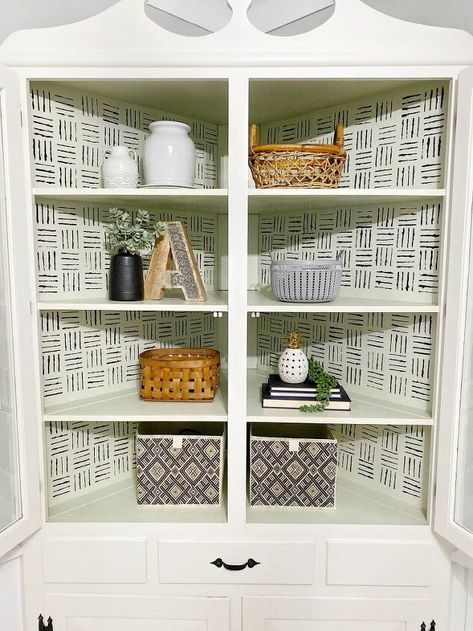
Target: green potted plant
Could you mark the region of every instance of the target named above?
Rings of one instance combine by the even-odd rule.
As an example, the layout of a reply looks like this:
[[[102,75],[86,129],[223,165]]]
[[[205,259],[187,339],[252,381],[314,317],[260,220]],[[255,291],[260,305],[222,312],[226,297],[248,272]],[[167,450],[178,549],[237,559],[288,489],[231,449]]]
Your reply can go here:
[[[109,244],[114,253],[111,258],[109,282],[109,299],[115,301],[136,301],[143,300],[144,294],[144,283],[141,251],[151,249],[157,236],[164,233],[165,226],[163,222],[152,223],[148,211],[139,209],[133,214],[126,209],[118,208],[113,208],[108,211],[112,221],[108,229]]]
[[[337,380],[333,376],[326,372],[321,364],[312,358],[308,358],[308,379],[315,384],[317,395],[317,403],[309,405],[304,405],[300,407],[300,411],[307,413],[318,412],[322,412],[329,403],[331,390],[333,388],[337,385]]]

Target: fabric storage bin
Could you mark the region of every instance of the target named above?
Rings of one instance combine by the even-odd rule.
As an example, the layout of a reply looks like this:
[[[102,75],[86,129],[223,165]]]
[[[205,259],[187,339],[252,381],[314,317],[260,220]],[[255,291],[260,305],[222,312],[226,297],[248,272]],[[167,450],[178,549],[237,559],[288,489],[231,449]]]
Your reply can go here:
[[[325,425],[318,425],[252,424],[250,431],[250,502],[252,506],[269,506],[335,508],[337,461],[337,442]]]
[[[136,440],[137,478],[137,500],[139,505],[218,505],[222,502],[225,438],[225,426],[220,423],[189,423],[182,425],[175,423],[140,423]]]

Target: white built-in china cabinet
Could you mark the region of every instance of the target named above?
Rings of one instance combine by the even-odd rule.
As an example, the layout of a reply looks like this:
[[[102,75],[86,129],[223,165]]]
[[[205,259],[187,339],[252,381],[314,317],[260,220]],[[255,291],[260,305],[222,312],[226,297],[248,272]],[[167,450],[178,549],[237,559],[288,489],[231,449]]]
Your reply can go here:
[[[358,1],[339,0],[332,18],[313,32],[287,39],[259,33],[246,19],[247,2],[239,2],[229,23],[221,32],[196,39],[170,33],[146,18],[141,1],[123,0],[103,13],[73,25],[15,33],[0,47],[1,181],[1,233],[0,552],[21,556],[26,629],[36,629],[38,614],[52,617],[55,631],[144,630],[207,631],[418,631],[435,619],[437,631],[449,630],[451,562],[473,557],[473,424],[469,388],[472,377],[472,240],[473,38],[464,32],[409,24],[382,15]],[[114,206],[149,209],[156,218],[185,221],[208,294],[206,303],[188,303],[178,296],[135,304],[107,300],[109,254],[104,243],[109,209]],[[213,423],[227,426],[225,498],[219,507],[147,507],[136,505],[134,439],[138,422]],[[312,423],[328,423],[340,445],[336,509],[252,508],[247,499],[247,444],[252,423],[293,425],[299,433]],[[100,167],[108,148],[122,143],[142,154],[149,123],[163,117],[189,122],[197,153],[195,189],[101,189]],[[247,165],[249,123],[256,122],[266,142],[328,141],[337,122],[343,122],[348,160],[338,190],[255,189]],[[277,361],[287,331],[298,327],[307,347],[343,383],[353,400],[352,411],[306,415],[294,410],[262,410],[259,387]],[[137,396],[138,353],[158,345],[216,347],[222,354],[223,384],[213,403],[148,403]],[[278,303],[269,291],[271,254],[283,252],[289,259],[341,256],[344,271],[340,296],[329,304]],[[216,557],[243,568],[232,572],[211,563]],[[249,557],[260,564],[246,567]]]

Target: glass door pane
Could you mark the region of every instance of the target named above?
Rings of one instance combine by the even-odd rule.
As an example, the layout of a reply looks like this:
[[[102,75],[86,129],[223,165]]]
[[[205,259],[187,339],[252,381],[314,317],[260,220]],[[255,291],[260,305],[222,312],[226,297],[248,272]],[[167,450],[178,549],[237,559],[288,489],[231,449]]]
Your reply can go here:
[[[451,173],[451,184],[443,208],[449,227],[448,247],[444,253],[446,265],[441,311],[445,308],[442,326],[443,332],[443,344],[441,350],[441,378],[439,386],[439,400],[436,413],[436,427],[437,457],[434,517],[435,531],[451,543],[456,550],[456,559],[459,563],[461,556],[473,558],[473,311],[473,67],[461,71],[458,77],[456,100],[456,121],[454,135],[453,169]]]
[[[464,340],[460,408],[457,472],[456,483],[455,506],[454,518],[457,523],[473,533],[473,255],[473,231],[470,235],[470,251],[468,275],[468,283],[466,307],[465,335]]]
[[[459,344],[461,361],[460,384],[460,402],[456,451],[457,460],[456,464],[455,493],[453,511],[454,522],[468,532],[473,534],[473,368],[473,216],[473,165],[472,161],[473,149],[473,69],[471,68],[461,74],[458,110],[460,119],[456,133],[462,134],[467,143],[466,150],[460,157],[456,170],[463,174],[464,180],[460,182],[465,188],[465,214],[467,221],[464,231],[466,239],[465,256],[461,271],[465,279],[464,284],[458,279],[460,288],[464,287],[463,291],[465,320],[462,326],[464,337],[459,336],[459,340],[452,340],[452,344]],[[461,140],[458,148],[461,150]],[[461,256],[457,251],[456,256]]]
[[[17,427],[14,382],[14,367],[12,351],[12,334],[9,283],[10,273],[9,266],[7,230],[7,220],[5,190],[5,162],[2,139],[3,137],[1,101],[0,102],[0,532],[21,518],[22,514],[19,474]]]

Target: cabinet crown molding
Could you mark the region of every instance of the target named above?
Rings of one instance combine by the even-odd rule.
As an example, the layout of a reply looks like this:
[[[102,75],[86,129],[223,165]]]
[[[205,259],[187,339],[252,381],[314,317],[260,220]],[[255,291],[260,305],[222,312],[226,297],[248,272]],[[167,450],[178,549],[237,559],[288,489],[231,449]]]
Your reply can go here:
[[[143,0],[123,0],[97,15],[76,23],[49,28],[22,30],[10,35],[0,48],[0,63],[15,66],[77,66],[122,67],[145,66],[253,66],[410,65],[464,65],[473,63],[473,36],[462,30],[421,25],[407,22],[386,15],[366,5],[360,0],[337,0],[333,16],[313,31],[289,37],[278,37],[260,32],[247,18],[247,10],[251,0],[232,0],[233,15],[227,25],[215,33],[200,37],[189,37],[172,33],[157,24],[146,15]]]

